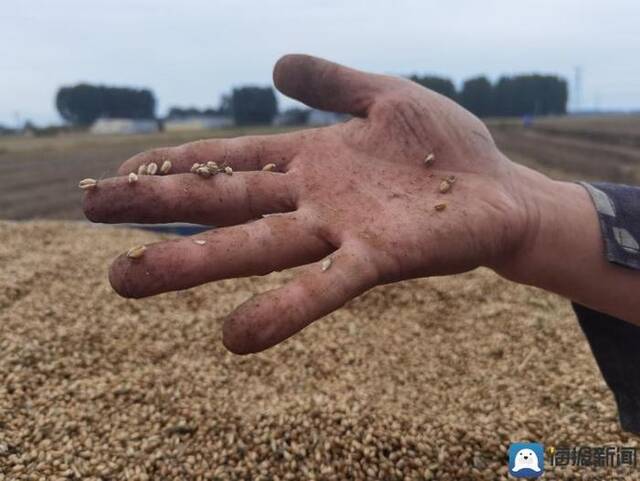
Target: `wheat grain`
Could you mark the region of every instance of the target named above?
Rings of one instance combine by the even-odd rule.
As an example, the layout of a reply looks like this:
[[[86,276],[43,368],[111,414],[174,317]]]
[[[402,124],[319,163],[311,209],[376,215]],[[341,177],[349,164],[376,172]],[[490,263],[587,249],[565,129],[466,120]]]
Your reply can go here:
[[[453,185],[446,180],[442,180],[439,186],[439,192],[442,193],[446,193],[450,191],[452,186]]]
[[[133,247],[127,251],[127,257],[133,259],[137,259],[143,256],[146,250],[146,246],[142,245],[138,245],[138,246]]]
[[[147,165],[147,174],[150,175],[154,175],[157,173],[158,169],[158,167],[156,163],[152,162]]]
[[[128,174],[128,183],[131,184],[136,183],[138,180],[138,176],[136,173],[132,172]]]
[[[324,259],[321,265],[321,269],[323,273],[324,272],[328,270],[331,266],[332,265],[332,261],[331,257],[326,257],[328,258]]]
[[[435,157],[434,153],[429,153],[424,159],[424,165],[428,167],[432,165],[435,159]]]
[[[263,166],[262,170],[265,171],[272,171],[276,169],[276,164],[274,163],[269,163],[264,166]]]
[[[233,170],[230,166],[226,166],[224,169],[224,173],[228,175],[232,175],[233,174]]]
[[[210,170],[205,166],[201,166],[196,169],[196,173],[202,177],[204,177],[206,178],[211,176],[212,174]]]
[[[638,441],[617,426],[615,400],[605,385],[568,303],[550,294],[510,283],[483,268],[458,276],[435,276],[379,286],[273,349],[241,358],[224,351],[219,326],[232,307],[260,292],[279,288],[295,278],[296,272],[229,280],[146,300],[120,299],[108,289],[104,269],[113,255],[135,245],[166,239],[137,229],[95,229],[70,222],[0,224],[12,275],[0,277],[0,330],[2,386],[0,400],[5,420],[0,431],[0,480],[208,480],[439,480],[508,481],[507,451],[511,442],[523,439],[542,440],[550,446],[581,444],[637,447]],[[294,292],[296,304],[276,292],[251,304],[259,316],[246,316],[245,335],[270,336],[277,328],[261,321],[276,312],[284,323],[302,314],[320,315],[315,300],[333,300],[343,282],[362,278],[361,270],[340,270],[342,260],[330,254],[311,269],[329,285],[324,292],[307,283]],[[187,242],[185,250],[157,265],[152,246],[142,259],[116,268],[127,277],[125,287],[141,285],[156,289],[179,272],[180,257],[193,249]],[[548,466],[551,479],[594,481],[638,478],[633,468]],[[228,257],[219,265],[197,267],[200,279],[228,273]],[[542,360],[554,369],[552,382],[540,382]],[[208,242],[196,255],[226,255]],[[325,258],[332,258],[331,274],[318,272]],[[51,281],[51,259],[63,266]],[[275,311],[262,301],[274,300]]]
[[[160,172],[163,174],[168,174],[170,171],[172,167],[172,163],[168,160],[165,160],[162,164],[160,168]]]
[[[86,190],[93,189],[97,187],[97,180],[96,180],[92,178],[86,178],[82,180],[81,180],[78,185],[80,189]]]

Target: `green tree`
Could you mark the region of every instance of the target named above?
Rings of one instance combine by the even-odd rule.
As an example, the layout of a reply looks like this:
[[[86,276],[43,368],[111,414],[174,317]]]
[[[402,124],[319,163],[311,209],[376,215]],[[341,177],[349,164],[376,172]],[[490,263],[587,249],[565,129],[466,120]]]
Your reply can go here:
[[[278,111],[276,98],[273,89],[268,87],[244,86],[246,87],[234,88],[231,97],[231,108],[236,125],[247,125],[270,124]]]
[[[520,75],[512,77],[501,77],[495,87],[495,107],[497,115],[504,116],[539,115],[562,114],[566,113],[567,91],[567,84],[565,80],[556,76],[532,74],[530,75]]]
[[[55,101],[58,111],[63,119],[74,125],[85,126],[89,125],[99,118],[120,118],[143,119],[154,118],[156,102],[151,90],[88,85],[90,84],[79,84],[74,86],[63,87],[58,90]]]
[[[232,96],[228,94],[223,94],[220,99],[220,103],[218,109],[219,115],[232,115]]]
[[[457,94],[456,89],[453,83],[450,79],[436,76],[431,76],[427,75],[423,76],[413,75],[408,78],[413,81],[425,87],[435,91],[452,99],[457,101]]]
[[[483,76],[473,78],[469,79],[464,82],[462,90],[460,93],[460,103],[467,109],[479,117],[487,117],[495,114],[494,110],[494,90],[492,85],[488,79]]]

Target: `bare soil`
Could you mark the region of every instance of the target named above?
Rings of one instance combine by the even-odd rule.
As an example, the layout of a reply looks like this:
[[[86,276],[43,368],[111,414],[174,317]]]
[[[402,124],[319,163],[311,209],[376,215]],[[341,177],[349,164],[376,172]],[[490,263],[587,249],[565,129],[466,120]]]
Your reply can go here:
[[[175,145],[205,137],[226,137],[255,133],[278,132],[284,129],[231,129],[132,136],[71,135],[54,138],[0,138],[0,219],[83,219],[77,182],[84,177],[103,178],[114,174],[120,163],[136,153],[154,147]],[[531,128],[524,128],[518,120],[489,120],[488,124],[499,147],[513,160],[543,171],[555,178],[579,180],[602,180],[640,185],[640,116],[595,118],[553,118],[537,120]]]

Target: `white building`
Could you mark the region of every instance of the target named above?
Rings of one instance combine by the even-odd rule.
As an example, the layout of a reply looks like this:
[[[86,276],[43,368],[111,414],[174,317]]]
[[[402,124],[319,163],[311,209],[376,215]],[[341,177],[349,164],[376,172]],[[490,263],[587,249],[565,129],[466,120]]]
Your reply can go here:
[[[94,134],[139,134],[156,132],[159,130],[157,121],[152,119],[120,119],[102,118],[95,121],[91,127],[90,132]]]
[[[193,116],[189,117],[168,119],[164,121],[164,131],[179,131],[202,130],[230,127],[234,125],[233,118],[226,116]]]

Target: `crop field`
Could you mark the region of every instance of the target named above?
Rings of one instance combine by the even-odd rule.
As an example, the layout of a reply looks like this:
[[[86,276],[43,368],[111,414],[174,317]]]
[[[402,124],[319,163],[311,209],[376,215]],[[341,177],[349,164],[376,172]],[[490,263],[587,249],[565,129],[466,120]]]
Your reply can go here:
[[[507,282],[485,268],[458,276],[421,279],[377,287],[272,349],[256,355],[238,357],[225,350],[220,339],[223,320],[233,308],[254,294],[277,287],[292,277],[290,272],[224,281],[141,300],[121,299],[110,288],[106,274],[111,259],[133,246],[157,241],[168,236],[134,229],[68,221],[82,219],[78,179],[112,175],[120,161],[144,149],[207,137],[242,135],[255,129],[120,137],[0,138],[0,481],[19,480],[163,481],[168,480],[315,480],[508,481],[506,452],[511,442],[532,441],[551,446],[639,447],[638,438],[620,431],[614,399],[603,380],[567,300],[536,289]],[[525,130],[518,121],[490,121],[496,141],[509,157],[559,178],[607,180],[640,184],[640,117],[544,120]],[[640,470],[628,467],[594,468],[546,465],[543,479],[582,480],[640,480]]]

